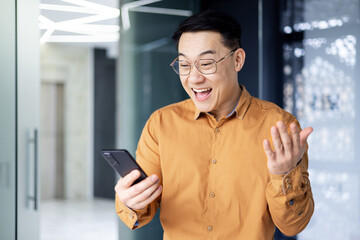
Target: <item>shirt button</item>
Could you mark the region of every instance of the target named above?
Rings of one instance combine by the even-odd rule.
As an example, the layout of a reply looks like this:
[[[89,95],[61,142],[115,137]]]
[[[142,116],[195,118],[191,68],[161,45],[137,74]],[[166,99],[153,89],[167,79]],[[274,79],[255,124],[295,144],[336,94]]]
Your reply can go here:
[[[217,160],[216,159],[212,159],[212,163],[215,164],[217,163]]]
[[[219,133],[220,131],[220,129],[219,128],[215,128],[214,132],[215,130],[215,133]]]
[[[288,183],[290,182],[290,178],[286,178],[285,182],[286,180],[286,183]]]
[[[287,187],[287,189],[290,189],[292,187],[291,184],[288,184]]]
[[[209,230],[207,231],[212,231],[213,229],[213,228],[210,224],[207,229]]]
[[[215,197],[215,193],[211,192],[209,195],[210,198],[214,198]]]

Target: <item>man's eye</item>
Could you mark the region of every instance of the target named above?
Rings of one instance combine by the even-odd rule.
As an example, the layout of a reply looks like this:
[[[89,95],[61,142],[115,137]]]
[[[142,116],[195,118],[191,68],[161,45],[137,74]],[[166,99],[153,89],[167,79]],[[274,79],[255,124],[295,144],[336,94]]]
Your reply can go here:
[[[202,62],[200,65],[201,68],[206,69],[212,68],[213,64],[213,62],[212,61],[208,61],[206,62]]]
[[[180,67],[183,68],[189,68],[191,66],[188,64],[180,64]]]

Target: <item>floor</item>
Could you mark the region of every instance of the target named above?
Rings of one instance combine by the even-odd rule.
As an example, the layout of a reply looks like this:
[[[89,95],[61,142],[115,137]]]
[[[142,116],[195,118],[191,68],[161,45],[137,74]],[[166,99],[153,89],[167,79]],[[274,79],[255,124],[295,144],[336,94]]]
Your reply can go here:
[[[118,233],[117,216],[115,212],[114,200],[97,199],[90,201],[71,201],[59,200],[41,201],[40,240],[72,240],[76,239],[97,240],[103,239],[110,240],[118,240]]]

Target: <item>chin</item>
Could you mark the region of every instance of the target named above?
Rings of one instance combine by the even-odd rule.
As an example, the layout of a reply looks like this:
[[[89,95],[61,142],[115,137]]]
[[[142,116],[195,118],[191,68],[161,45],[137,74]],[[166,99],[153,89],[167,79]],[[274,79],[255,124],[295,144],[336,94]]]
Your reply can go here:
[[[199,103],[195,101],[193,101],[198,110],[202,112],[210,112],[214,109],[207,104],[206,105],[204,104]]]
[[[198,101],[195,97],[194,95],[190,95],[189,93],[189,95],[195,106],[199,111],[204,112],[209,112],[213,111],[214,107],[212,103],[211,104],[211,99],[209,98],[204,101]]]

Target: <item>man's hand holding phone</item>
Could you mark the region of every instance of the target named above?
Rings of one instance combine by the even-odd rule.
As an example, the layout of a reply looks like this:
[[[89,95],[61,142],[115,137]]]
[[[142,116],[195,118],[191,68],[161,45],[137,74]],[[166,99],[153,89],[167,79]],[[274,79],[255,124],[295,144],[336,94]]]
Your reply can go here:
[[[139,210],[144,208],[153,201],[160,195],[162,191],[162,187],[159,183],[159,179],[157,175],[154,174],[148,177],[144,180],[136,184],[132,185],[140,176],[140,170],[133,170],[128,174],[124,177],[119,180],[116,185],[115,188],[116,193],[120,201],[128,207],[134,210]]]

